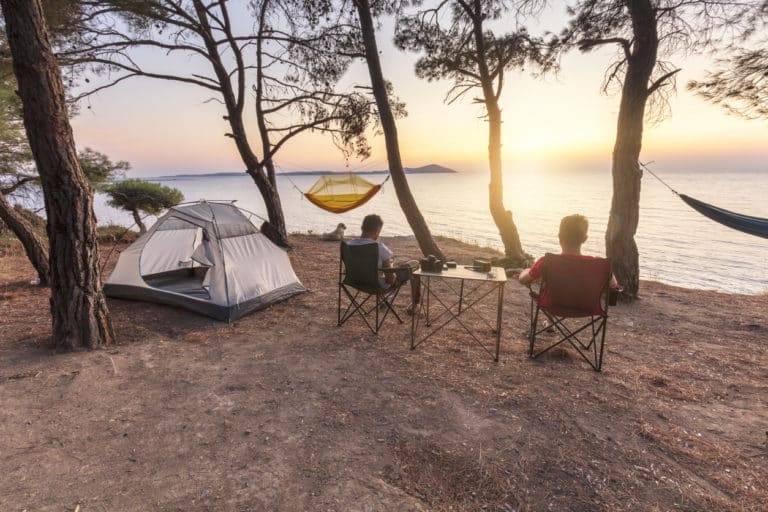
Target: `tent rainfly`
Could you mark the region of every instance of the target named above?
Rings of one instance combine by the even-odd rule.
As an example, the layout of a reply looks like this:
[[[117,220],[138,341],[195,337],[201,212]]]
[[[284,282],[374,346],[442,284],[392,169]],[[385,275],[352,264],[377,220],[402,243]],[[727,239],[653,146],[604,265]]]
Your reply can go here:
[[[183,307],[219,320],[231,321],[251,312],[306,291],[295,274],[286,251],[274,244],[256,228],[245,213],[230,202],[200,202],[173,207],[146,232],[122,253],[104,288],[106,295],[112,297],[155,302]]]

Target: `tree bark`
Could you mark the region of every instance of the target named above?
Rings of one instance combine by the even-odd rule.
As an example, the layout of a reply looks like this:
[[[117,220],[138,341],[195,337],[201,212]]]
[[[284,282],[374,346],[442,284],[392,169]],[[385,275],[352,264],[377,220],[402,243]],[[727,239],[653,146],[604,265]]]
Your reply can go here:
[[[649,93],[648,84],[657,59],[658,39],[655,11],[649,0],[626,0],[632,22],[634,41],[627,62],[627,69],[623,84],[612,163],[613,191],[611,209],[605,237],[607,255],[612,261],[614,274],[629,296],[636,299],[639,289],[639,262],[638,249],[634,238],[639,220],[639,207],[642,173],[639,166],[639,159],[642,143],[644,114]]]
[[[358,13],[365,51],[367,65],[385,139],[389,170],[399,203],[414,234],[424,256],[432,254],[444,260],[444,255],[434,240],[413,196],[403,169],[395,120],[391,110],[379,57],[370,5],[368,0],[354,0]]]
[[[22,243],[28,258],[34,267],[38,274],[39,284],[46,287],[49,283],[50,268],[47,253],[47,248],[43,242],[34,231],[33,227],[20,215],[16,211],[4,195],[0,193],[0,218]]]
[[[230,75],[221,59],[214,34],[209,22],[206,7],[202,1],[194,0],[194,5],[201,28],[200,35],[204,38],[207,52],[217,78],[227,112],[227,117],[238,152],[246,168],[246,172],[252,177],[264,201],[270,223],[272,228],[265,233],[273,242],[284,247],[288,247],[287,233],[283,211],[273,172],[268,176],[265,170],[264,162],[260,162],[249,143],[243,119],[245,87],[244,75],[245,67],[240,48],[231,33],[224,34],[230,41],[237,68],[237,93],[233,87]],[[259,78],[256,92],[257,118],[260,127],[265,124],[264,115],[261,110],[261,82]],[[268,159],[268,139],[261,142],[266,145],[265,159]],[[226,15],[226,5],[222,1],[221,8]],[[260,62],[256,72],[261,76],[261,67]],[[266,132],[261,131],[262,140]]]
[[[45,201],[49,247],[52,327],[53,341],[57,348],[71,349],[81,345],[90,348],[111,344],[114,336],[100,279],[99,257],[91,190],[77,158],[71,127],[68,118],[64,91],[58,64],[52,52],[48,32],[39,0],[0,0],[6,24],[7,37],[22,103],[25,128],[40,177]]]
[[[473,0],[474,11],[471,15],[473,23],[473,32],[479,73],[489,125],[489,144],[488,148],[490,176],[489,191],[489,207],[491,215],[497,227],[504,246],[506,263],[506,267],[521,267],[526,265],[529,259],[522,247],[518,231],[513,219],[512,212],[505,208],[503,200],[503,179],[501,149],[501,130],[502,118],[497,96],[500,92],[503,85],[500,81],[498,89],[494,90],[493,80],[486,61],[485,38],[482,25],[484,17],[480,0]]]

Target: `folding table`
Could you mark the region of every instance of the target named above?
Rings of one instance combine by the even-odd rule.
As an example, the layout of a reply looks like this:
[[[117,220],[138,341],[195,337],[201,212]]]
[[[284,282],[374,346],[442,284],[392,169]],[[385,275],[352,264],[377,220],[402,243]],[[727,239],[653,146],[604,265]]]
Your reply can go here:
[[[475,342],[497,361],[499,357],[504,291],[504,287],[507,280],[505,270],[499,267],[492,267],[490,272],[480,272],[460,266],[455,268],[446,269],[439,273],[418,270],[412,273],[421,279],[422,299],[412,317],[411,336],[411,346],[412,350],[453,322],[458,323]],[[469,313],[473,313],[488,327],[495,333],[495,351],[493,352],[480,340],[476,332],[465,322]],[[477,310],[477,305],[487,297],[492,297],[496,291],[496,322],[495,327]],[[422,320],[428,332],[420,333]],[[432,311],[432,302],[435,304],[437,311]]]

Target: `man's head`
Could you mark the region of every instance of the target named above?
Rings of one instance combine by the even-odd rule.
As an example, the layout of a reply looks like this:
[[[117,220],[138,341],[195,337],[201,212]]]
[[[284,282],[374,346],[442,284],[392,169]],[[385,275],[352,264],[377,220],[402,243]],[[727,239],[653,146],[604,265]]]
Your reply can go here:
[[[575,214],[564,217],[560,222],[559,235],[560,246],[565,250],[578,251],[583,243],[587,240],[588,225],[588,219],[584,216],[579,214]]]
[[[383,226],[383,220],[379,215],[375,214],[371,214],[364,217],[361,229],[363,238],[368,238],[373,240],[377,239],[380,233]]]

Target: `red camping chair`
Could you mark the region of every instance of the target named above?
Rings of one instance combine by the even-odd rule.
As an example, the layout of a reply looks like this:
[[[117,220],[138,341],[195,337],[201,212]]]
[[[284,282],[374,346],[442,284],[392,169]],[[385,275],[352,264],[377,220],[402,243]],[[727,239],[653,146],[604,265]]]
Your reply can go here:
[[[542,277],[538,292],[531,291],[531,322],[529,356],[535,358],[567,341],[590,365],[596,371],[601,371],[610,292],[611,270],[610,260],[601,258],[587,259],[576,258],[548,253],[544,258],[542,269]],[[534,350],[537,336],[546,331],[552,332],[552,328],[557,330],[560,339],[537,351]],[[552,325],[538,325],[541,311]]]

